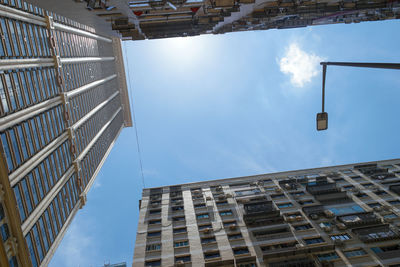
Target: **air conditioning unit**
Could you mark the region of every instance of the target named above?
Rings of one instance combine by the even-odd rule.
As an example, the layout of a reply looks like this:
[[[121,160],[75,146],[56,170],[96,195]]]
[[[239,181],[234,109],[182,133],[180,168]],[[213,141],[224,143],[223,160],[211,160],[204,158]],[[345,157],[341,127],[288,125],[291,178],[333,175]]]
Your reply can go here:
[[[355,187],[351,189],[352,192],[357,193],[360,191],[359,188]]]
[[[337,225],[336,223],[336,227],[341,230],[345,230],[347,227],[346,225],[342,223],[338,223]]]
[[[323,226],[322,229],[326,232],[331,232],[332,231],[332,227],[330,226]]]
[[[213,199],[209,196],[207,196],[206,199],[207,201],[211,201]]]
[[[319,219],[319,215],[315,214],[311,214],[310,217],[310,218],[314,220],[318,220]]]
[[[222,191],[222,186],[218,186],[216,189],[216,191]]]
[[[276,189],[275,187],[275,192],[282,192],[282,189],[278,187]]]
[[[185,262],[181,260],[180,260],[176,262],[175,266],[180,266],[178,267],[185,266]]]
[[[238,227],[235,225],[230,225],[229,228],[230,230],[234,230]]]
[[[264,182],[262,181],[258,181],[257,184],[261,186],[265,185],[264,184]]]
[[[333,212],[329,210],[325,210],[324,213],[327,218],[333,218],[335,215]]]
[[[295,217],[296,221],[302,221],[303,219],[303,217],[299,215]]]
[[[257,186],[257,183],[255,182],[250,183],[251,186]]]
[[[218,198],[219,200],[223,200],[227,198],[226,197],[225,195],[219,195]]]
[[[212,231],[211,230],[210,228],[205,228],[207,229],[204,229],[203,233],[208,234]]]
[[[285,189],[290,190],[291,189],[291,185],[287,183],[287,184],[284,185]]]
[[[288,216],[287,218],[286,216],[286,221],[289,222],[294,222],[295,221],[295,217],[293,216]]]
[[[231,193],[230,195],[229,193],[225,195],[227,199],[228,198],[232,198],[233,197]]]
[[[381,211],[382,210],[382,206],[376,206],[372,208],[374,209],[372,210],[377,211]]]

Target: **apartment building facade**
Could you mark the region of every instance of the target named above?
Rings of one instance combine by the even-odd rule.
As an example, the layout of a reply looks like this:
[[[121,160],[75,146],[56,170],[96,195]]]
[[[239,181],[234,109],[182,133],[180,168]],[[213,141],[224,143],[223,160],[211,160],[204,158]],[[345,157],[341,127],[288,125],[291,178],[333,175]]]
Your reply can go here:
[[[140,215],[132,267],[152,266],[224,266],[247,267],[264,266],[281,267],[344,266],[400,266],[400,159],[346,165],[209,181],[145,189],[140,202]]]
[[[120,40],[97,35],[94,29],[53,13],[19,0],[0,0],[0,221],[0,266],[47,266],[76,212],[85,205],[87,193],[119,134],[124,127],[132,126]]]

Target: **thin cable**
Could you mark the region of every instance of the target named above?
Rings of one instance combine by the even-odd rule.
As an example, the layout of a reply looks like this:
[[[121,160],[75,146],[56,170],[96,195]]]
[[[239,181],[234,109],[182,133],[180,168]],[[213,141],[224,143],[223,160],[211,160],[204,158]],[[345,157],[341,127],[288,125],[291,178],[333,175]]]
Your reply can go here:
[[[130,73],[129,56],[127,55],[126,46],[124,46],[125,58],[126,56],[127,63],[128,83],[130,94],[129,99],[130,97],[130,105],[132,113],[133,120],[133,124],[135,132],[136,139],[137,145],[137,149],[139,158],[139,162],[141,173],[143,188],[145,188],[145,182],[143,168],[141,152],[138,135],[137,126],[136,120],[134,107],[133,100],[133,89],[131,85]]]

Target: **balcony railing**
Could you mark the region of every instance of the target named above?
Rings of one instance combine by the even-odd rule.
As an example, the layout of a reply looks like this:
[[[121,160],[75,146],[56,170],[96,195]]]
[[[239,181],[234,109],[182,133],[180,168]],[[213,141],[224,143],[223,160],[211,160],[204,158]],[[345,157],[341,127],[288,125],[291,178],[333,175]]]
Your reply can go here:
[[[373,242],[384,241],[388,240],[399,239],[400,235],[393,230],[391,229],[389,225],[380,225],[382,226],[377,226],[362,228],[353,229],[353,231],[358,237],[361,241],[366,243]]]
[[[348,227],[357,227],[362,225],[366,225],[381,224],[382,220],[376,216],[373,212],[366,212],[362,213],[357,213],[338,216],[337,219]]]
[[[324,183],[318,183],[314,185],[307,185],[306,189],[310,194],[315,195],[319,195],[333,193],[339,192],[341,191],[338,187],[337,189],[336,183],[328,183],[322,182]]]

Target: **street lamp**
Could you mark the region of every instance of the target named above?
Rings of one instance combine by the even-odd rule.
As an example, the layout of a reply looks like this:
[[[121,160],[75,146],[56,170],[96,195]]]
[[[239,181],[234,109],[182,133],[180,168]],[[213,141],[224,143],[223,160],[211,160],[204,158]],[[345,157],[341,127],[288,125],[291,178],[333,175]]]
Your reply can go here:
[[[327,130],[328,126],[328,113],[324,111],[325,99],[325,85],[327,66],[330,65],[342,66],[357,67],[371,68],[392,69],[400,69],[400,63],[365,63],[345,62],[320,62],[323,68],[322,91],[322,112],[317,114],[316,120],[317,128],[318,131],[325,130]]]

